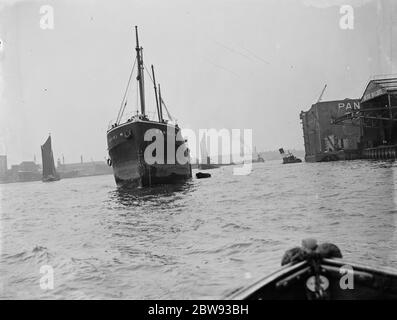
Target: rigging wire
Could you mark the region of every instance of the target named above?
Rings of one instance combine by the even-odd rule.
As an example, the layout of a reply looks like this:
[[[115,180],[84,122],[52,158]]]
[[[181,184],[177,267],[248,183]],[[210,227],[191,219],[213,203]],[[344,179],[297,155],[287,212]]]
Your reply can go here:
[[[152,78],[150,73],[148,69],[145,64],[146,63],[142,63],[144,64],[144,68],[148,75],[153,84],[154,84],[154,82],[153,78]]]
[[[160,103],[165,107],[167,114],[168,118],[172,121],[174,121],[174,119],[171,115],[165,103],[162,98],[161,99]]]
[[[139,110],[139,87],[137,84],[136,89],[136,113],[138,116]]]
[[[124,93],[123,98],[121,102],[120,108],[116,119],[116,123],[119,124],[120,121],[125,109],[127,102],[126,98],[130,84],[135,67],[137,59],[135,58],[133,66],[131,70],[126,88]]]
[[[169,120],[174,121],[174,120],[169,111],[162,97],[161,96],[161,101],[158,102],[165,107]],[[144,63],[144,68],[146,71],[149,77],[153,84],[154,84],[154,80],[152,78],[148,69]]]

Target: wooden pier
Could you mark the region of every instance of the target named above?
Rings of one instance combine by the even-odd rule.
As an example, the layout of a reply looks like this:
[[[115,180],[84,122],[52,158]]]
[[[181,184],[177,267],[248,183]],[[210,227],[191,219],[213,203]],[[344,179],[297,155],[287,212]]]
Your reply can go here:
[[[395,160],[397,157],[397,145],[388,145],[386,146],[379,146],[375,148],[368,148],[363,150],[363,158],[366,159],[374,159],[385,160],[390,159]]]

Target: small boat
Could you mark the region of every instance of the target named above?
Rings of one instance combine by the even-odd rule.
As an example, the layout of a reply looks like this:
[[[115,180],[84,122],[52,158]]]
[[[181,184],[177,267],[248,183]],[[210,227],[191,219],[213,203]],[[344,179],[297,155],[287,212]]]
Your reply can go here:
[[[289,150],[286,154],[283,148],[280,148],[279,151],[283,158],[283,164],[300,163],[302,162],[302,160],[293,155]]]
[[[196,172],[196,177],[197,179],[210,178],[211,176],[212,175],[208,173],[198,172],[197,174]]]
[[[49,182],[56,181],[60,180],[60,177],[56,170],[54,160],[51,141],[51,135],[49,135],[49,136],[45,143],[41,146],[42,158],[43,171],[42,174],[42,181],[45,182]]]
[[[291,249],[286,252],[282,260],[282,268],[266,277],[247,287],[236,290],[228,295],[225,299],[244,300],[376,300],[397,299],[397,270],[392,270],[381,268],[375,268],[342,260],[342,255],[338,247],[329,243],[318,244],[314,239],[307,239],[301,242],[303,246]]]
[[[252,158],[252,163],[261,163],[265,162],[264,158],[257,152],[256,148],[255,146]]]

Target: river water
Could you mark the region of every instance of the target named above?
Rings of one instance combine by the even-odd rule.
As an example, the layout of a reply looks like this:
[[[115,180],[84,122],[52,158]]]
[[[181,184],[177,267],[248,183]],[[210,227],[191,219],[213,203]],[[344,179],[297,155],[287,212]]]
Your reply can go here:
[[[278,160],[254,164],[252,173],[247,176],[233,176],[233,166],[211,170],[212,178],[199,180],[194,179],[184,185],[159,187],[130,191],[117,190],[112,175],[60,180],[53,183],[32,182],[0,185],[1,201],[1,232],[0,299],[51,298],[82,299],[102,298],[117,299],[166,299],[221,298],[232,290],[255,281],[278,268],[283,254],[287,249],[300,244],[302,238],[315,237],[320,241],[332,242],[340,247],[345,259],[375,266],[397,267],[397,207],[396,202],[397,164],[392,162],[360,161],[282,165]],[[54,288],[46,291],[40,287],[41,266],[51,266],[54,273]]]

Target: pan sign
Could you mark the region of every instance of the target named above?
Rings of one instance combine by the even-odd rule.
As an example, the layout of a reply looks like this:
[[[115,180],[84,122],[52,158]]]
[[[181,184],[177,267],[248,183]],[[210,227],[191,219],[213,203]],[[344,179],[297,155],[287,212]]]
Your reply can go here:
[[[358,110],[360,109],[360,102],[358,101],[349,101],[347,102],[339,102],[338,105],[338,111],[339,113],[344,111],[346,113]]]

